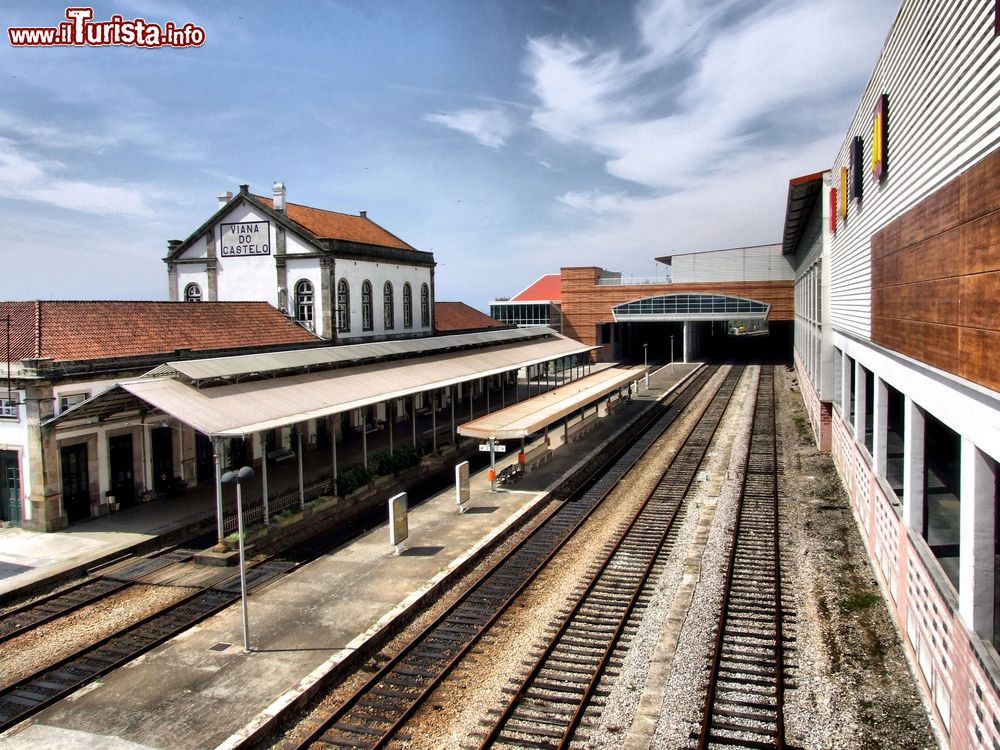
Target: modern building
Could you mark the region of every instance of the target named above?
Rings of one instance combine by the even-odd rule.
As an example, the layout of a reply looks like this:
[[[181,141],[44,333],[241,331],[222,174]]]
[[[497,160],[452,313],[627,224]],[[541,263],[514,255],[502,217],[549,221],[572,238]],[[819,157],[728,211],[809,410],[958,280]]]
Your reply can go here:
[[[84,431],[65,431],[55,438],[44,426],[49,420],[113,386],[118,380],[134,377],[168,361],[219,355],[247,354],[330,345],[266,304],[261,302],[184,304],[164,302],[94,301],[0,301],[0,319],[8,328],[9,365],[0,402],[0,519],[40,530],[55,530],[80,519],[107,514],[108,494],[127,505],[146,489],[153,489],[162,474],[194,482],[207,471],[212,475],[211,450],[192,433],[182,435],[140,417],[132,422],[111,424],[99,417]],[[190,463],[178,459],[189,447],[193,455]]]
[[[559,274],[546,274],[516,295],[510,298],[499,298],[490,303],[490,315],[497,320],[509,325],[524,327],[539,325],[546,325],[562,333],[561,292],[561,278]]]
[[[546,275],[513,298],[491,302],[491,316],[513,324],[526,324],[530,316],[552,318],[557,307],[562,333],[594,347],[598,361],[639,360],[646,356],[687,362],[730,334],[754,329],[769,330],[778,339],[790,338],[793,313],[793,270],[779,244],[705,251],[689,251],[655,259],[668,267],[661,278],[633,278],[597,267],[563,267],[559,275]]]
[[[271,199],[251,194],[247,185],[241,185],[238,194],[220,193],[216,212],[184,241],[170,240],[166,258],[170,299],[188,301],[262,301],[271,304],[323,338],[348,343],[427,336],[433,334],[434,254],[417,250],[370,219],[364,211],[350,215],[287,202],[285,185],[276,181]]]
[[[783,250],[795,265],[795,362],[818,445],[830,449],[848,494],[869,556],[945,748],[1000,748],[1000,604],[998,494],[1000,476],[1000,104],[1000,6],[993,0],[957,2],[903,1],[850,126],[829,169],[790,181]]]

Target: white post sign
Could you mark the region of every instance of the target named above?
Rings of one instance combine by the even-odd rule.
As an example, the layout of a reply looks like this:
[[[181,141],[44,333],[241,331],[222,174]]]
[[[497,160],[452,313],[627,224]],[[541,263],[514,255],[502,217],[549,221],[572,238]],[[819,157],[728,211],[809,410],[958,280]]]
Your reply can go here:
[[[459,463],[455,467],[456,502],[460,513],[464,513],[466,509],[465,504],[470,498],[470,476],[469,461]]]
[[[408,510],[407,493],[403,492],[389,498],[389,520],[390,544],[394,546],[396,554],[400,554],[405,548],[405,542],[408,536]]]

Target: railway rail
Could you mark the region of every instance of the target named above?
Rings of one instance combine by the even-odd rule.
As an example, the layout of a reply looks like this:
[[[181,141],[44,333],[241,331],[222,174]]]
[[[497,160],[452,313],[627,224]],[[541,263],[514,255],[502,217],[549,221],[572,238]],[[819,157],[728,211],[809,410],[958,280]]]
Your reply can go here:
[[[190,560],[196,551],[188,549],[176,549],[154,556],[142,557],[97,578],[83,581],[69,588],[10,610],[0,617],[0,643],[24,634],[41,625],[50,622],[103,599],[134,584],[139,577],[172,564]]]
[[[675,523],[745,369],[733,368],[657,483],[598,566],[574,603],[551,628],[553,633],[534,661],[510,691],[512,696],[480,741],[479,747],[541,747],[562,748],[585,739],[578,732],[586,714],[596,706],[592,702],[605,671],[619,647],[627,641],[626,630],[641,615],[643,596],[657,569],[671,549]]]
[[[783,700],[784,686],[784,645],[778,517],[778,460],[773,367],[762,367],[758,387],[758,393],[727,569],[722,602],[711,659],[710,673],[699,733],[695,737],[699,750],[710,748],[784,748]]]
[[[621,478],[666,430],[708,381],[717,368],[708,368],[700,373],[676,399],[668,410],[653,408],[628,432],[636,438],[625,450],[601,459],[605,469],[591,485],[582,488],[558,509],[511,553],[484,574],[466,594],[407,644],[357,691],[334,710],[318,720],[312,720],[300,739],[286,741],[284,748],[333,747],[378,748],[390,741],[426,698],[545,566],[600,504]]]
[[[79,651],[0,691],[0,733],[42,709],[67,696],[87,683],[119,667],[238,600],[240,595],[240,583],[238,573],[221,582],[196,592],[168,608],[146,618],[117,633]],[[282,560],[271,560],[258,565],[247,571],[247,584],[250,589],[287,572],[296,564]]]

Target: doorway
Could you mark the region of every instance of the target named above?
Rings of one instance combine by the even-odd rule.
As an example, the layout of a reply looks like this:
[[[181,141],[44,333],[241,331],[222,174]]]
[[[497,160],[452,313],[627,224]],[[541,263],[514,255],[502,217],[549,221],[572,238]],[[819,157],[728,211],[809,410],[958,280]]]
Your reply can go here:
[[[166,426],[151,429],[151,453],[153,469],[153,485],[157,496],[166,495],[174,486],[174,470],[172,437],[170,427]]]
[[[110,492],[120,506],[127,507],[135,504],[135,491],[133,442],[131,433],[110,437],[108,442],[109,450]]]
[[[196,448],[196,480],[198,483],[207,482],[213,479],[215,475],[214,464],[214,453],[211,439],[198,431],[195,438]]]
[[[64,511],[70,523],[90,517],[90,494],[87,445],[83,443],[61,448],[62,490],[62,499]]]
[[[21,488],[18,455],[18,451],[0,451],[0,520],[16,524],[21,524]]]

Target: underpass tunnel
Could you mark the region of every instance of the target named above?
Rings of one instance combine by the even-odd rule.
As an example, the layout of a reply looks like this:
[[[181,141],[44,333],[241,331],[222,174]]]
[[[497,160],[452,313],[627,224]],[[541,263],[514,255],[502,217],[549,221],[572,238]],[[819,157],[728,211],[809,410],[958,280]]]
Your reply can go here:
[[[599,359],[633,364],[696,361],[752,361],[785,362],[790,360],[792,344],[792,325],[790,321],[724,320],[711,321],[689,320],[685,321],[666,321],[603,323],[597,326],[598,343],[601,347]]]

